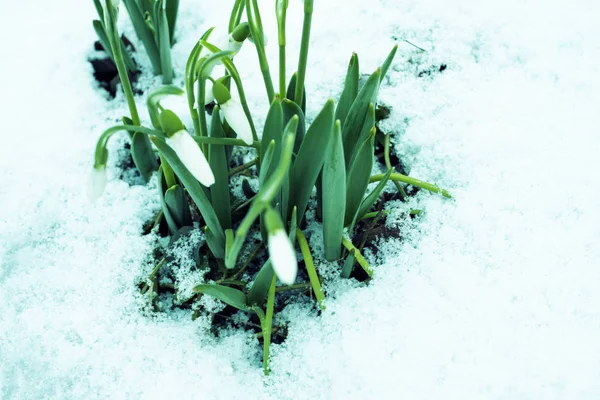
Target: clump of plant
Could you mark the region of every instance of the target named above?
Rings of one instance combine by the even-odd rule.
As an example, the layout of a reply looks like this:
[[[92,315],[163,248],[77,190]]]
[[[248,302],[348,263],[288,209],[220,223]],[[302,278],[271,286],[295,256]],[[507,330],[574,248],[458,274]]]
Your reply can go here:
[[[304,0],[304,22],[297,70],[288,82],[285,61],[287,0],[276,0],[279,54],[279,88],[275,90],[264,48],[264,35],[257,0],[236,0],[229,24],[229,37],[222,43],[212,43],[210,29],[204,34],[190,54],[185,71],[185,91],[173,86],[158,87],[146,100],[153,128],[143,127],[129,120],[104,132],[97,144],[91,194],[96,197],[102,193],[107,155],[106,144],[111,135],[122,130],[132,132],[136,141],[151,140],[159,156],[158,181],[161,210],[155,225],[165,221],[172,246],[195,227],[204,233],[195,254],[196,268],[205,271],[205,280],[194,287],[192,296],[183,298],[178,287],[160,281],[170,273],[165,267],[170,251],[158,251],[158,263],[146,282],[141,284],[142,292],[154,303],[161,291],[172,291],[179,305],[191,305],[202,296],[211,296],[237,309],[257,316],[264,350],[263,358],[264,372],[268,373],[269,347],[273,334],[284,329],[273,326],[276,294],[282,296],[294,290],[311,290],[320,308],[325,307],[321,281],[313,261],[313,252],[306,237],[307,210],[322,227],[324,254],[318,256],[340,264],[340,275],[348,278],[356,266],[370,278],[374,272],[352,239],[359,221],[380,216],[380,212],[371,212],[387,183],[393,180],[402,196],[406,196],[402,183],[451,197],[448,193],[433,185],[396,172],[390,163],[389,138],[377,137],[377,93],[397,50],[395,46],[383,63],[361,85],[358,56],[352,54],[339,101],[328,100],[310,124],[305,117],[307,96],[305,86],[313,4],[312,0]],[[240,76],[232,59],[247,38],[251,38],[256,48],[270,106],[259,141]],[[186,94],[194,127],[186,127],[175,113],[161,106],[160,101],[163,96]],[[375,157],[376,141],[383,146],[387,173],[371,176]],[[245,175],[244,198],[233,194],[231,184],[241,174]],[[236,155],[241,147],[255,156],[245,164]],[[221,63],[227,71],[224,77],[212,77],[214,67]],[[138,163],[147,177],[155,169],[148,163]],[[215,99],[211,115],[205,105]],[[152,156],[153,149],[144,147],[144,155]],[[252,190],[249,180],[256,181],[258,191]],[[379,182],[372,190],[368,190],[369,182]],[[310,204],[316,190],[316,207]],[[240,22],[245,14],[247,22]]]
[[[171,84],[174,74],[171,59],[171,48],[174,43],[175,28],[179,4],[179,0],[123,0],[138,38],[142,42],[152,66],[155,75],[162,75],[164,84]],[[116,64],[115,53],[120,53],[129,72],[134,73],[137,68],[129,53],[125,49],[125,45],[118,35],[116,24],[118,17],[119,0],[105,0],[104,8],[99,0],[93,0],[99,19],[93,21],[93,26],[97,34],[100,43],[109,56]],[[113,38],[116,33],[117,39]]]

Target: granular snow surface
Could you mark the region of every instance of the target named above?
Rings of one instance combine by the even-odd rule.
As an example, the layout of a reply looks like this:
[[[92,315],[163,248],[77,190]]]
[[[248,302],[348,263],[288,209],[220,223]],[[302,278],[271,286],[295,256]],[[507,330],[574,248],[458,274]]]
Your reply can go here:
[[[392,212],[406,240],[385,239],[377,256],[371,256],[376,278],[366,287],[344,281],[328,283],[327,309],[320,317],[304,305],[289,306],[280,318],[290,321],[288,339],[281,345],[272,345],[271,376],[263,377],[260,345],[248,332],[234,331],[216,340],[205,317],[192,322],[188,311],[147,315],[136,284],[149,273],[153,238],[142,235],[142,227],[159,209],[156,183],[132,186],[120,179],[116,153],[127,137],[112,140],[108,186],[102,198],[92,205],[84,195],[97,135],[128,112],[122,95],[111,102],[95,83],[88,59],[93,52],[92,1],[8,2],[0,15],[2,150],[0,161],[0,399],[190,398],[199,399],[385,399],[600,399],[600,212],[597,204],[600,197],[600,52],[599,3],[587,1],[454,1],[426,0],[316,1],[307,79],[308,117],[313,118],[327,98],[338,96],[351,52],[358,52],[362,73],[372,73],[396,42],[401,47],[381,90],[380,100],[393,110],[381,127],[392,134],[397,152],[413,176],[449,189],[455,198],[450,201],[424,192]],[[194,43],[209,26],[225,27],[232,1],[215,2],[182,0],[178,40],[173,50],[175,69],[181,71]],[[237,58],[256,122],[261,122],[268,105],[253,45],[247,43]],[[300,0],[291,0],[288,27],[288,66],[295,69],[302,20]],[[267,50],[276,82],[277,39],[274,21],[274,2],[266,2],[262,15],[269,40]],[[424,215],[411,222],[401,216],[411,207],[424,210]],[[124,33],[134,37],[124,8],[120,20]],[[151,88],[161,81],[146,74],[140,80]],[[446,64],[444,72],[419,73]],[[150,63],[138,55],[146,71]]]

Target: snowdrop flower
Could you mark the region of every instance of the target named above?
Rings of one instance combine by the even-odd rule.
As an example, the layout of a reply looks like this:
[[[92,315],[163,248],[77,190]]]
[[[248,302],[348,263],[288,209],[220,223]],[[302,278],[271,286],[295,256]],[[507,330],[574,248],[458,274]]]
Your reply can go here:
[[[248,38],[250,31],[249,25],[246,21],[238,25],[228,36],[224,36],[218,39],[215,45],[219,50],[226,51],[232,51],[233,53],[228,58],[232,58],[240,51],[244,41]],[[222,63],[220,59],[215,59],[208,65],[204,67],[204,77],[211,76],[214,67]],[[212,51],[204,47],[200,55],[201,59],[207,57],[213,53]]]
[[[275,273],[281,282],[287,285],[292,285],[296,278],[298,268],[296,254],[291,242],[283,226],[280,216],[271,207],[265,213],[265,221],[268,232],[268,249],[272,265]]]
[[[235,132],[239,138],[243,140],[246,144],[251,145],[253,142],[252,130],[249,122],[240,103],[232,98],[230,93],[224,85],[218,81],[214,81],[212,90],[215,100],[219,105],[224,118]]]
[[[175,152],[181,161],[195,178],[202,184],[207,187],[211,186],[215,181],[214,175],[206,158],[198,145],[187,131],[179,118],[170,110],[164,110],[160,115],[160,120],[163,130],[167,136],[166,142]]]
[[[107,181],[106,176],[106,166],[104,165],[94,166],[94,167],[90,173],[87,184],[87,196],[90,201],[93,202],[97,201],[101,196],[105,189]]]

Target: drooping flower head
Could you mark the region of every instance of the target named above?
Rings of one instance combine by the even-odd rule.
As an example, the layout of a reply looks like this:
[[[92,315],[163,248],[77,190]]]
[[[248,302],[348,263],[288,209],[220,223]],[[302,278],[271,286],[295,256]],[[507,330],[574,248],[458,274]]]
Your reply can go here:
[[[251,145],[253,141],[252,129],[241,104],[232,97],[228,89],[219,81],[215,81],[213,84],[212,90],[215,100],[219,104],[222,114],[227,122],[236,133],[239,138],[243,140],[246,144]]]
[[[267,245],[272,265],[275,273],[281,282],[287,285],[292,285],[296,279],[298,268],[296,254],[295,250],[285,230],[280,216],[275,210],[269,207],[265,213],[265,223],[268,233],[268,243]]]
[[[195,178],[202,184],[207,187],[211,186],[215,181],[215,177],[205,156],[199,146],[190,135],[187,131],[184,125],[176,114],[170,110],[165,110],[159,115],[161,126],[167,137],[166,142],[175,152],[181,161]]]

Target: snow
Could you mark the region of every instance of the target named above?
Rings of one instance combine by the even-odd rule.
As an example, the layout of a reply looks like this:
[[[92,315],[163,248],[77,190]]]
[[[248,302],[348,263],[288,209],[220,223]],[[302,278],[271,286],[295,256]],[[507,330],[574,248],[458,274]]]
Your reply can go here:
[[[153,269],[148,260],[154,241],[140,232],[159,207],[155,181],[144,187],[119,180],[116,152],[124,139],[111,141],[106,192],[94,205],[84,195],[97,135],[128,112],[122,98],[110,102],[95,87],[87,57],[95,36],[90,23],[95,14],[92,2],[14,2],[1,13],[0,33],[5,57],[0,65],[3,156],[0,161],[0,393],[2,398],[234,398],[376,398],[595,399],[600,397],[600,271],[597,261],[600,257],[598,138],[600,93],[598,28],[594,17],[600,13],[600,4],[586,2],[505,0],[486,3],[382,0],[370,1],[316,1],[307,82],[309,117],[314,117],[327,98],[337,96],[352,50],[360,56],[361,72],[372,72],[393,45],[392,35],[428,50],[423,53],[404,41],[379,98],[393,110],[383,129],[394,132],[393,142],[412,175],[450,189],[455,199],[450,201],[425,193],[393,214],[407,236],[404,242],[388,240],[376,259],[375,278],[367,287],[347,281],[329,285],[326,309],[319,317],[303,304],[289,307],[278,318],[290,322],[287,342],[272,346],[271,375],[263,378],[259,343],[240,329],[216,340],[205,317],[191,322],[189,310],[148,316],[136,285]],[[181,2],[180,41],[173,50],[176,68],[181,70],[196,39],[211,25],[227,22],[230,1],[223,8],[201,0]],[[258,125],[268,105],[253,46],[247,42],[236,59]],[[290,70],[294,65],[301,24],[301,2],[293,0],[288,16]],[[276,60],[275,30],[266,6],[263,17],[270,43],[267,54]],[[418,78],[418,71],[443,63],[449,65],[444,73]],[[403,216],[412,206],[426,211],[415,224]],[[144,75],[141,81],[153,86],[160,80]],[[121,23],[125,32],[132,32],[122,10]]]

